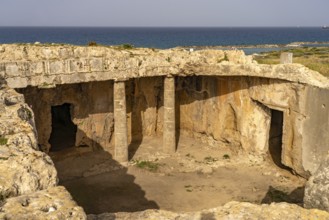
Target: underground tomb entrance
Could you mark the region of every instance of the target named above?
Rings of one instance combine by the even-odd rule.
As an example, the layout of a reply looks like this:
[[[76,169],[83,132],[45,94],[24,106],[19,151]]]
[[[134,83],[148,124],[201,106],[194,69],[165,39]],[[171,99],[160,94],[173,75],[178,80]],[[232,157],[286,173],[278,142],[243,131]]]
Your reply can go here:
[[[271,119],[269,135],[269,153],[271,158],[275,165],[276,165],[281,168],[285,169],[289,168],[282,163],[282,149],[283,141],[282,143],[283,135],[283,120],[284,122],[283,112],[278,110],[270,109],[271,111]]]
[[[55,152],[74,147],[76,138],[77,127],[73,122],[71,118],[71,110],[73,106],[73,105],[68,103],[64,103],[63,105],[52,106],[51,109],[52,124],[51,129],[52,127],[51,134],[49,140],[49,142],[51,146],[50,150],[51,152]]]

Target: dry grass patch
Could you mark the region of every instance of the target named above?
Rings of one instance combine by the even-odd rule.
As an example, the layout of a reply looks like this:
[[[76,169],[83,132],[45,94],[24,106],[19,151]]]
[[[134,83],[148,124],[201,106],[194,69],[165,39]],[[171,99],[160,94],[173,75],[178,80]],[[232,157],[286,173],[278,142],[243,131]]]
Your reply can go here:
[[[320,73],[325,76],[329,77],[329,47],[304,47],[302,48],[290,49],[281,51],[277,51],[262,53],[262,56],[256,57],[255,58],[256,61],[261,64],[279,64],[280,62],[280,56],[281,52],[289,52],[293,53],[293,62],[295,63],[299,63],[306,66],[307,67]]]

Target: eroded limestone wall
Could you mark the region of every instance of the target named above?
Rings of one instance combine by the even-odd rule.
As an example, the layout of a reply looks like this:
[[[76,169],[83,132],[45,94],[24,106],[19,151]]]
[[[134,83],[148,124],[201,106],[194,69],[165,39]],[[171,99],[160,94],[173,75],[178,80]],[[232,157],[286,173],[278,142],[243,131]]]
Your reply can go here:
[[[282,111],[284,116],[283,129],[281,162],[285,165],[291,168],[301,175],[306,175],[302,161],[303,135],[302,127],[305,119],[305,86],[301,84],[293,83],[280,80],[246,77],[190,77],[188,78],[178,78],[177,85],[177,95],[180,109],[178,117],[180,132],[216,145],[227,144],[233,149],[240,150],[258,155],[264,155],[268,154],[269,144],[269,137],[271,118],[271,109]]]
[[[302,140],[304,136],[301,128],[305,118],[305,113],[304,109],[305,101],[305,94],[306,86],[301,84],[288,82],[279,80],[253,78],[249,92],[251,98],[270,109],[278,110],[283,112],[283,129],[281,162],[296,171],[299,175],[307,176],[307,175],[302,164]]]
[[[300,83],[304,83],[323,88],[329,88],[329,82],[326,77],[299,64],[265,65],[260,65],[253,61],[251,56],[246,56],[243,51],[233,50],[221,51],[223,50],[198,50],[192,52],[177,48],[166,50],[148,49],[144,48],[124,49],[122,47],[100,46],[93,46],[89,47],[68,45],[44,45],[16,44],[0,45],[0,76],[3,76],[11,88],[24,88],[29,86],[44,87],[48,88],[57,85],[121,79],[129,79],[143,77],[164,76],[168,75],[181,76],[203,75],[214,76],[248,76],[277,79]]]
[[[38,89],[34,87],[30,87],[20,91],[25,95],[27,103],[28,103],[35,113],[36,126],[38,131],[38,142],[43,151],[49,152],[50,147],[49,140],[51,133],[51,125],[52,121],[51,112],[51,107],[68,103],[72,104],[71,109],[71,116],[73,121],[77,126],[76,145],[87,145],[97,149],[100,145],[106,149],[110,143],[107,140],[111,137],[113,130],[113,83],[108,81],[105,82],[101,82],[81,84],[64,85],[49,89]]]
[[[98,82],[57,86],[56,88],[48,89],[39,89],[35,87],[30,87],[19,91],[25,94],[27,103],[31,106],[36,116],[36,125],[39,136],[38,142],[43,151],[49,152],[50,148],[49,140],[52,128],[51,121],[51,106],[61,105],[65,103],[72,103],[71,113],[72,121],[77,125],[76,146],[86,145],[96,149],[102,149],[113,153],[113,137],[114,126],[113,103],[113,81],[106,81],[104,82]],[[129,80],[125,82],[126,86],[127,102],[127,113],[129,140],[133,138],[140,140],[145,135],[150,136],[155,135],[162,130],[162,111],[160,108],[163,104],[162,86],[163,84],[161,76],[160,77],[148,78]]]
[[[226,77],[204,76],[194,76],[192,77],[175,77],[176,85],[176,122],[177,134],[190,136],[217,146],[224,144],[228,145],[237,152],[241,150],[261,156],[268,154],[269,133],[271,120],[271,109],[282,111],[284,116],[282,144],[282,164],[292,168],[299,174],[304,174],[304,168],[302,159],[303,135],[303,124],[305,120],[305,85],[280,80],[250,77]],[[25,95],[28,102],[36,114],[36,123],[39,134],[39,143],[46,152],[50,147],[48,142],[51,132],[51,106],[67,103],[73,104],[71,111],[73,121],[77,126],[76,146],[87,145],[97,149],[103,149],[113,154],[114,141],[112,137],[114,129],[113,102],[113,81],[98,82],[57,86],[51,89],[39,89],[32,87],[21,90]],[[145,136],[162,135],[163,127],[163,77],[148,77],[128,80],[125,82],[126,88],[128,131],[129,140],[140,140]]]
[[[259,105],[251,100],[248,93],[249,85],[247,78],[239,77],[240,78],[232,77],[221,78],[217,77],[193,77],[189,78],[178,78],[178,100],[180,108],[179,118],[180,124],[180,129],[182,133],[187,133],[192,136],[214,144],[217,142],[228,144],[238,151],[244,149],[248,151],[261,152],[265,151],[267,134],[266,129],[268,126],[270,118],[268,112]]]
[[[308,86],[306,90],[305,103],[305,113],[305,118],[304,122],[300,128],[303,132],[302,147],[303,145],[302,152],[303,167],[307,170],[313,174],[318,168],[322,160],[328,155],[329,149],[329,91],[325,89],[322,89]]]
[[[0,219],[86,219],[86,216],[82,208],[77,205],[64,187],[57,187],[57,172],[50,157],[37,149],[37,140],[34,119],[34,115],[32,111],[25,102],[24,97],[6,86],[0,76]]]

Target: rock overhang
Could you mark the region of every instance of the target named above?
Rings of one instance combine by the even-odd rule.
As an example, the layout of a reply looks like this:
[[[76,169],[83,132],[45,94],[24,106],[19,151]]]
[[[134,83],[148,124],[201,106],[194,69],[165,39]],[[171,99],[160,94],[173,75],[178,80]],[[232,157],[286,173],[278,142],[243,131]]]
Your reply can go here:
[[[30,86],[35,86],[43,88],[53,87],[57,85],[110,80],[123,80],[135,78],[172,75],[173,76],[190,76],[194,75],[217,76],[243,76],[276,79],[292,82],[296,82],[321,88],[329,88],[329,81],[326,77],[299,64],[287,64],[271,65],[259,64],[255,61],[253,61],[252,56],[246,56],[243,51],[233,50],[200,50],[191,52],[178,48],[163,50],[141,48],[123,49],[119,47],[109,46],[90,46],[52,45],[10,44],[8,45],[0,45],[0,76],[4,77],[11,88],[24,88]]]

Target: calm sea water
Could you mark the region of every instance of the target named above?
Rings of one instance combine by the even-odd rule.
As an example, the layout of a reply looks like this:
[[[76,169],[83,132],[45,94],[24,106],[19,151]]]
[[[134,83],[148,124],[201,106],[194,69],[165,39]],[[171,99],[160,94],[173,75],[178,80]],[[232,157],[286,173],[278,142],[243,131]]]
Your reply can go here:
[[[64,27],[0,27],[0,43],[33,43],[37,41],[44,43],[65,43],[79,45],[86,45],[89,41],[94,41],[100,44],[113,45],[129,43],[139,47],[169,48],[179,46],[197,46],[240,45],[269,44],[286,44],[298,41],[310,42],[319,41],[329,41],[329,29],[321,29],[321,27],[305,28],[212,28],[112,28]]]

